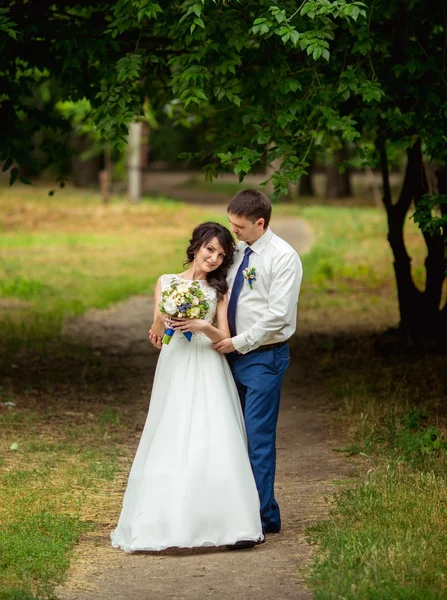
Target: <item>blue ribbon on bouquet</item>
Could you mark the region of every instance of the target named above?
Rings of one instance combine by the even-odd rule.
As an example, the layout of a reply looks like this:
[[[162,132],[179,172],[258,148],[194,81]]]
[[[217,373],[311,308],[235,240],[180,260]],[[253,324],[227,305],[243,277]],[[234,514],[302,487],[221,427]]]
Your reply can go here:
[[[163,345],[164,344],[169,344],[171,339],[175,332],[175,330],[171,328],[166,329],[166,330],[162,340]],[[192,336],[192,332],[183,332],[183,334],[190,343]]]
[[[175,332],[175,330],[171,328],[166,329],[166,330],[161,343],[166,344],[166,345],[170,343],[171,339]],[[192,306],[189,302],[185,304],[180,306],[178,310],[181,312],[185,311]],[[190,342],[192,337],[192,332],[187,332],[183,334],[189,343]]]

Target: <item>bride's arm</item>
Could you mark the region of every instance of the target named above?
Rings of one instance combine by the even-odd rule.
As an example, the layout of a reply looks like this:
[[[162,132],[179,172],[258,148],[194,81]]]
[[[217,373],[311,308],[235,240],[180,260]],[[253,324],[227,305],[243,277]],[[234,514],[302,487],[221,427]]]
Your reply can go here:
[[[231,337],[228,322],[227,316],[228,302],[228,295],[226,294],[219,302],[217,306],[217,328],[207,322],[208,327],[203,331],[213,342],[217,342],[226,338]]]
[[[159,309],[159,304],[161,300],[161,276],[157,281],[154,296],[154,306],[153,323],[149,331],[149,339],[153,345],[160,349],[161,347],[161,340],[165,332],[166,327],[165,326],[162,315]]]

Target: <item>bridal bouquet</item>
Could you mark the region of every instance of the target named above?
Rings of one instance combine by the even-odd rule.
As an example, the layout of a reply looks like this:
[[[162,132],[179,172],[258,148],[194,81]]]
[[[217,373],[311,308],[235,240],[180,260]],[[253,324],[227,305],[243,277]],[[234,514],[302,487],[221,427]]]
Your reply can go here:
[[[177,317],[191,319],[200,319],[204,317],[209,309],[209,305],[201,288],[197,281],[193,281],[189,284],[185,282],[180,282],[172,279],[171,286],[162,292],[161,301],[159,305],[160,312],[171,317]],[[162,341],[165,344],[169,344],[175,330],[168,327]],[[192,332],[187,332],[183,334],[190,342],[192,336]]]

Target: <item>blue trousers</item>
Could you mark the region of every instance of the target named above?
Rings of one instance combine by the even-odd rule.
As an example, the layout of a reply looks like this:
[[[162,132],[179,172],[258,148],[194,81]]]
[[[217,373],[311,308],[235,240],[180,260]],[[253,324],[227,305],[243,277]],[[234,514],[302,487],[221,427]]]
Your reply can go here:
[[[274,496],[274,485],[276,466],[276,429],[279,411],[281,389],[283,380],[283,375],[290,362],[290,354],[288,344],[281,347],[262,351],[253,351],[244,355],[232,353],[227,356],[239,394],[244,415],[248,441],[249,456],[260,499],[262,524],[264,531],[279,531],[281,527],[280,510]]]

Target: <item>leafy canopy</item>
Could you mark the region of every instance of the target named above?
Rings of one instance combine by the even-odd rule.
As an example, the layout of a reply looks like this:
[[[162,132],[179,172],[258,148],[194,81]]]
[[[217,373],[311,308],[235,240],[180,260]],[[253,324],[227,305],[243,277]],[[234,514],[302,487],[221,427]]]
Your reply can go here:
[[[445,67],[446,13],[445,4],[436,0],[372,0],[358,1],[304,0],[301,4],[288,0],[273,5],[272,0],[193,0],[165,3],[148,0],[120,0],[86,5],[71,1],[61,2],[14,0],[0,10],[0,116],[6,129],[0,141],[0,157],[9,167],[14,158],[20,165],[39,161],[38,169],[63,157],[70,125],[57,108],[57,101],[88,99],[97,134],[123,149],[130,121],[143,116],[143,106],[149,103],[154,114],[168,113],[174,123],[192,126],[206,119],[213,152],[205,158],[210,176],[221,170],[232,170],[242,177],[255,166],[281,158],[283,167],[272,177],[278,193],[304,173],[312,155],[329,137],[358,143],[362,160],[374,162],[373,141],[381,137],[405,148],[421,137],[426,155],[439,161],[446,160],[447,110]],[[35,137],[44,132],[45,144]]]

